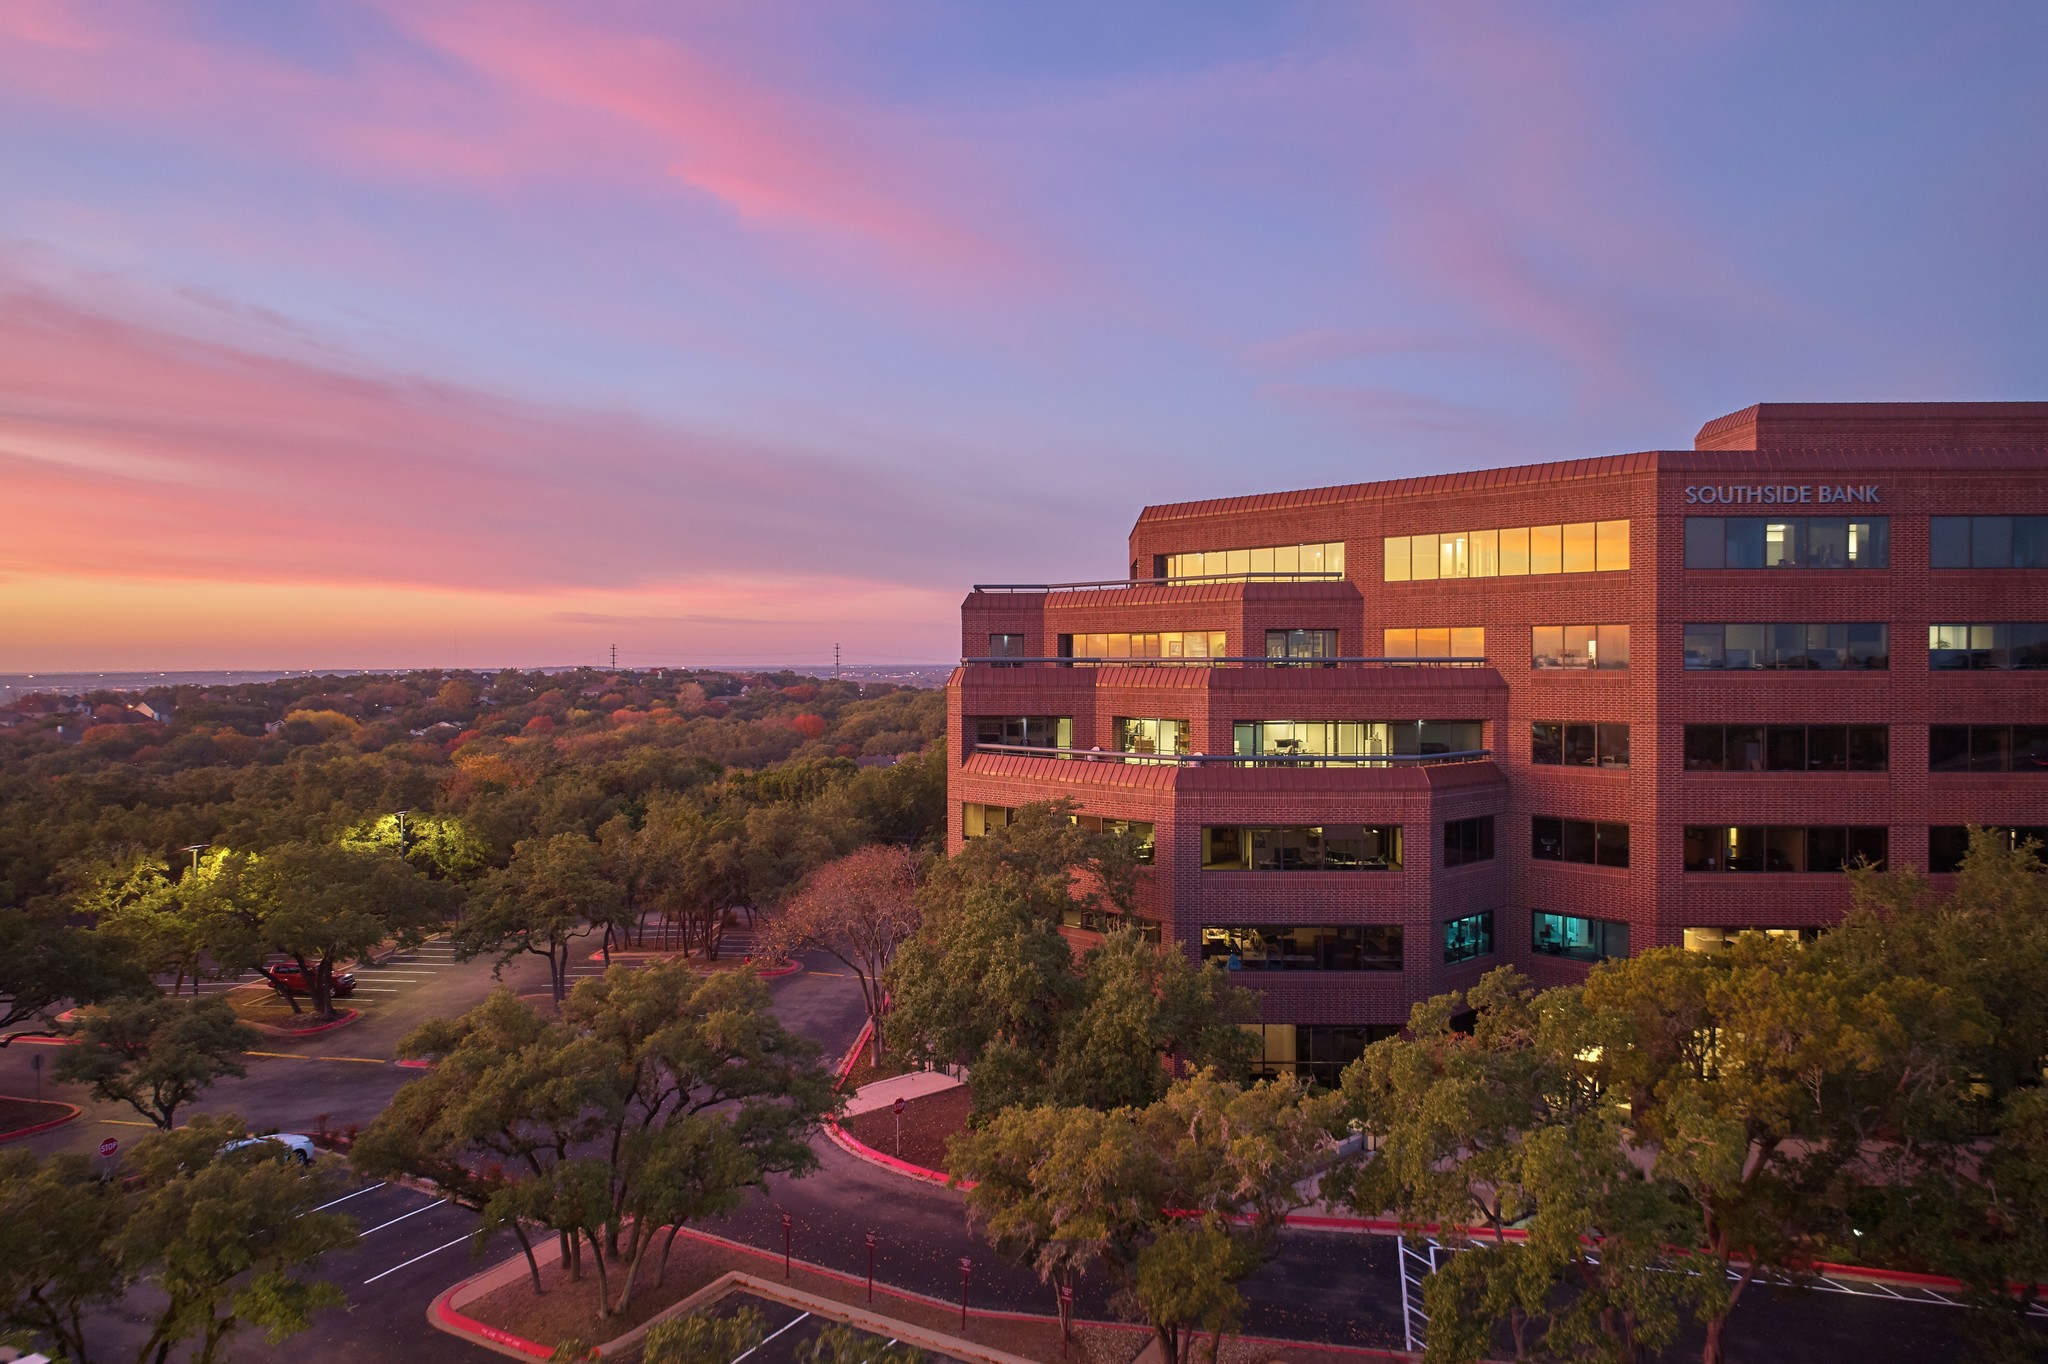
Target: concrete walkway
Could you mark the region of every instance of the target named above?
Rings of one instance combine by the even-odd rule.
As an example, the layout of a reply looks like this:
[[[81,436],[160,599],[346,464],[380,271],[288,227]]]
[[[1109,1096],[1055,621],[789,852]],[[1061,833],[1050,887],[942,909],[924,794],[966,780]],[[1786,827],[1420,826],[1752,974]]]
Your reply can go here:
[[[844,1116],[852,1116],[890,1106],[898,1097],[908,1100],[962,1086],[962,1079],[944,1071],[918,1071],[873,1082],[862,1087],[849,1099]]]

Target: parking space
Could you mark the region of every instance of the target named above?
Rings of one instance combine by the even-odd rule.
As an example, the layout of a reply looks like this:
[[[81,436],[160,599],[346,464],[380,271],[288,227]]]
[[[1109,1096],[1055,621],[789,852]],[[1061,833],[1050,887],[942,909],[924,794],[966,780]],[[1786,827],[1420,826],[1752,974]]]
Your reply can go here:
[[[445,936],[433,938],[415,948],[342,967],[356,977],[357,984],[352,999],[373,1003],[392,998],[431,982],[439,974],[457,966],[454,945]],[[197,981],[196,994],[213,995],[244,987],[267,987],[266,977],[252,968],[230,977]],[[158,986],[167,992],[177,986],[187,998],[195,993],[195,984],[189,977],[181,983],[173,973],[154,977]],[[286,964],[289,959],[278,953],[266,957],[266,965],[274,967]]]
[[[478,1226],[478,1215],[438,1197],[400,1186],[378,1183],[349,1188],[323,1207],[356,1218],[360,1235],[356,1245],[323,1261],[323,1276],[339,1284],[354,1300],[361,1297],[359,1289],[411,1274],[442,1287],[465,1272],[470,1258],[463,1249]]]
[[[721,1298],[713,1309],[713,1316],[729,1317],[744,1307],[752,1307],[762,1314],[767,1332],[760,1344],[735,1356],[729,1364],[792,1364],[803,1356],[805,1346],[816,1339],[833,1324],[831,1320],[776,1301],[744,1293],[733,1293]],[[895,1339],[858,1332],[859,1343],[881,1348],[896,1344]],[[944,1364],[954,1357],[927,1351],[926,1358]]]

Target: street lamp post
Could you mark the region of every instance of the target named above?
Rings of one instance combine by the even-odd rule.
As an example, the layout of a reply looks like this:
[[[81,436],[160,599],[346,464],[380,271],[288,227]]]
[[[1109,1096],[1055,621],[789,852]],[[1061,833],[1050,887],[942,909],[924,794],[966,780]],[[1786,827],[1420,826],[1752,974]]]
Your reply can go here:
[[[182,850],[191,855],[191,872],[196,873],[198,869],[198,862],[200,853],[212,845],[206,844],[187,845]]]
[[[402,858],[406,854],[407,848],[405,821],[410,813],[410,809],[402,809],[395,812],[400,854]]]

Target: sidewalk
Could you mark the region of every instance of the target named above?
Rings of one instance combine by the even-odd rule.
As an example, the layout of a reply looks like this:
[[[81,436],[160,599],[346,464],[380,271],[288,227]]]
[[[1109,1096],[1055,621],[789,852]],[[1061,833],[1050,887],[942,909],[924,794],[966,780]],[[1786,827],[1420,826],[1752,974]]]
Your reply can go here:
[[[864,1086],[851,1097],[842,1116],[848,1117],[891,1106],[898,1097],[907,1100],[960,1087],[963,1082],[954,1075],[941,1071],[920,1071],[876,1081]]]

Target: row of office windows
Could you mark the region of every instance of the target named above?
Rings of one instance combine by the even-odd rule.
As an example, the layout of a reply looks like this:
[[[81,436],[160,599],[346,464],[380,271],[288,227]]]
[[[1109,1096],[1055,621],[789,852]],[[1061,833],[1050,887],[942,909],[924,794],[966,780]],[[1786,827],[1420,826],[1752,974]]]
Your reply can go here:
[[[1626,669],[1630,666],[1630,628],[1627,624],[1601,625],[1532,626],[1532,668],[1539,669]]]
[[[1432,658],[1482,659],[1485,655],[1485,630],[1481,627],[1460,627],[1426,628],[1385,628],[1382,633],[1382,656],[1391,659]]]
[[[1321,826],[1205,827],[1202,832],[1202,870],[1209,871],[1345,872],[1394,870],[1402,867],[1402,826],[1325,825]]]
[[[1684,628],[1684,667],[1689,670],[1880,670],[1889,668],[1889,631],[1886,623],[1770,624],[1747,623],[1687,624]]]
[[[1209,631],[1115,632],[1058,635],[1058,657],[1086,660],[1209,659],[1227,657],[1226,635],[1223,630]]]
[[[1291,926],[1243,925],[1202,928],[1200,947],[1203,962],[1217,962],[1234,971],[1400,971],[1403,965],[1403,928],[1396,925]]]
[[[1930,826],[1929,831],[1929,871],[1936,873],[1950,873],[1959,870],[1969,844],[1968,826]],[[2016,848],[2029,843],[2035,845],[2037,856],[2048,862],[2048,827],[2043,826],[1993,826],[1991,832],[2001,837],[2008,848]]]
[[[1096,832],[1121,833],[1132,837],[1136,844],[1137,860],[1142,863],[1153,863],[1156,853],[1155,825],[1149,822],[1118,820],[1076,813],[1069,818],[1076,825]],[[962,838],[972,840],[1006,827],[1017,818],[1014,808],[976,802],[962,802]]]
[[[1362,1055],[1363,1050],[1371,1043],[1400,1033],[1399,1025],[1341,1025],[1243,1024],[1258,1042],[1258,1054],[1252,1063],[1254,1073],[1265,1076],[1291,1075],[1326,1088],[1338,1087],[1343,1070]]]
[[[977,745],[996,745],[1044,748],[1071,748],[1073,743],[1073,718],[1066,716],[978,716],[973,720]]]
[[[1385,537],[1383,544],[1383,578],[1392,582],[1617,571],[1630,568],[1630,524],[1621,520]]]
[[[1695,873],[1836,873],[1862,862],[1876,868],[1888,858],[1888,829],[1883,826],[1766,826],[1687,826],[1684,831],[1684,871]]]
[[[1483,722],[1475,720],[1435,720],[1390,722],[1297,721],[1237,721],[1233,727],[1233,752],[1239,756],[1317,756],[1350,757],[1468,753],[1483,750]]]
[[[1935,516],[1930,518],[1930,566],[1934,568],[2048,568],[2048,516]]]
[[[1200,953],[1204,963],[1215,962],[1232,971],[1400,971],[1404,963],[1404,928],[1398,925],[1284,926],[1276,925],[1203,926],[1200,936]],[[1453,919],[1443,923],[1442,959],[1447,965],[1489,956],[1495,951],[1493,911],[1483,911]]]
[[[1629,866],[1630,830],[1626,823],[1592,821],[1535,816],[1531,820],[1531,858],[1538,860],[1625,868]]]
[[[1689,771],[1744,772],[1858,771],[1879,772],[1888,770],[1889,735],[1886,725],[1833,726],[1687,725],[1684,729],[1684,768]]]
[[[1997,624],[1945,624],[1929,626],[1929,667],[1935,670],[2048,670],[2048,623],[2001,623]]]
[[[1980,725],[1976,726],[1931,726],[1929,732],[1929,770],[1934,772],[2023,773],[2048,773],[2048,725]]]
[[[1345,568],[1345,543],[1331,542],[1213,551],[1197,551],[1161,556],[1157,562],[1158,576],[1169,579],[1246,577],[1256,575],[1341,575]]]
[[[1531,763],[1538,765],[1626,768],[1630,765],[1630,726],[1624,723],[1593,723],[1531,722]]]
[[[1728,517],[1687,517],[1685,525],[1685,566],[1689,569],[1827,568],[1880,569],[1889,567],[1889,523],[1887,518],[1800,517],[1780,518]]]
[[[1540,911],[1532,911],[1532,948],[1537,954],[1591,962],[1629,956],[1629,927],[1625,922],[1601,920],[1582,916]]]

